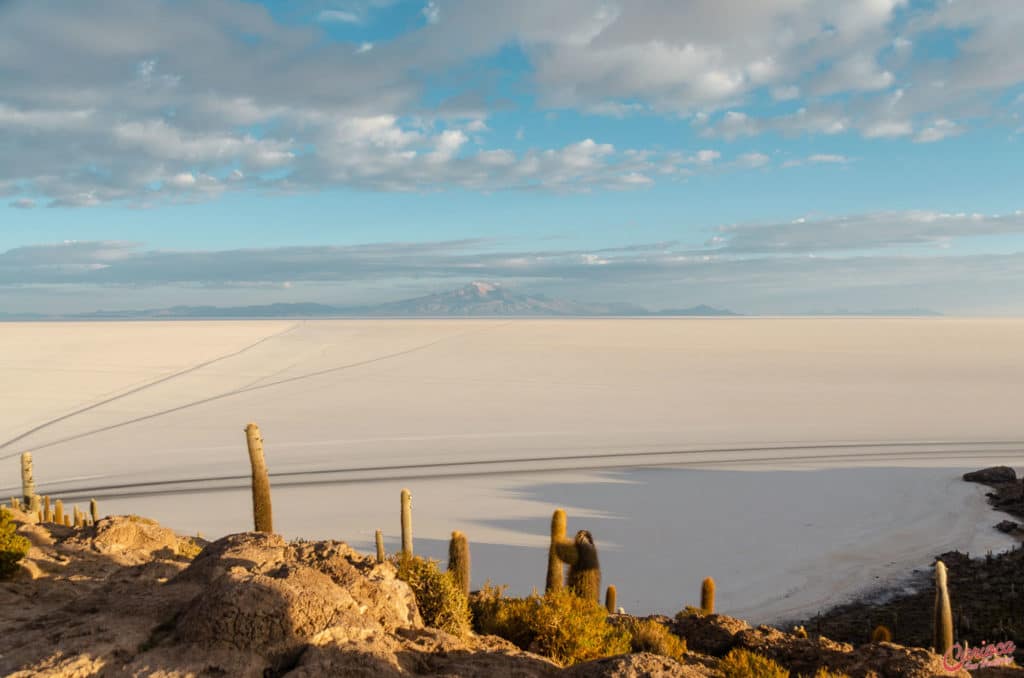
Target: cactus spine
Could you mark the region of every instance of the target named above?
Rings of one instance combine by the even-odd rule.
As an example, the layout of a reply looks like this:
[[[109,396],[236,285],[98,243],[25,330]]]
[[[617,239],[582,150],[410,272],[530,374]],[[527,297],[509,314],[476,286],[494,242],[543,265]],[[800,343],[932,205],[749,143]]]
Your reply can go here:
[[[413,557],[412,523],[411,492],[407,489],[403,488],[401,491],[401,524],[402,554],[406,557]]]
[[[564,571],[563,564],[557,553],[557,545],[566,540],[566,512],[562,509],[556,509],[553,513],[551,523],[551,540],[550,544],[545,588],[546,592],[556,591],[563,587],[564,579]]]
[[[942,561],[937,561],[935,567],[935,579],[936,591],[934,615],[934,648],[936,653],[943,656],[953,647],[953,626],[951,604],[947,586],[947,569]]]
[[[872,631],[871,638],[871,642],[875,643],[882,642],[892,642],[892,634],[890,629],[884,625],[879,625]]]
[[[606,590],[605,601],[605,605],[606,609],[609,614],[615,614],[617,607],[616,605],[617,601],[617,590],[615,585],[609,585]]]
[[[91,519],[93,524],[97,523],[99,519],[98,512],[98,506],[97,502],[94,498],[90,500],[90,513]]]
[[[55,501],[54,514],[54,522],[59,525],[64,525],[64,517],[63,502],[59,499]]]
[[[713,578],[707,577],[702,581],[701,596],[701,611],[706,615],[710,615],[714,613],[715,601],[715,583]]]
[[[377,563],[383,563],[386,558],[386,554],[384,546],[383,534],[381,530],[377,529],[375,533],[376,551],[376,555]]]
[[[453,531],[449,545],[449,554],[448,571],[452,573],[456,586],[468,597],[470,588],[471,564],[469,543],[465,535],[459,531]]]
[[[273,533],[271,500],[269,479],[263,451],[263,442],[258,425],[250,422],[245,429],[252,473],[252,491],[254,526],[254,531]]]
[[[22,497],[26,506],[32,507],[36,494],[33,474],[32,457],[31,452],[22,452],[21,458]]]

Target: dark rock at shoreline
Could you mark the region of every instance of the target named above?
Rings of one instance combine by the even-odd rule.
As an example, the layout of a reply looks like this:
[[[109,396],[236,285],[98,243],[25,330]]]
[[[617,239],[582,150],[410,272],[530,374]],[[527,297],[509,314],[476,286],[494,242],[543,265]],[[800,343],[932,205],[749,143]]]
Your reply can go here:
[[[1008,534],[1014,533],[1019,529],[1020,525],[1013,521],[1008,520],[1004,520],[995,525],[995,529],[999,530],[1001,532]]]
[[[995,466],[963,474],[963,480],[970,482],[974,482],[991,485],[1016,482],[1017,478],[1017,474],[1013,468],[1006,466]]]

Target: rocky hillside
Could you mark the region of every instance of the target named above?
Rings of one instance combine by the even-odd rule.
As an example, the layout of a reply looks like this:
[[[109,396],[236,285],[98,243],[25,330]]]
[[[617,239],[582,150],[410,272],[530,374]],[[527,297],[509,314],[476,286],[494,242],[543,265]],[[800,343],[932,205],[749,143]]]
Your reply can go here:
[[[564,667],[498,637],[468,633],[459,637],[425,626],[410,586],[397,578],[395,566],[357,552],[341,542],[289,542],[274,534],[238,533],[210,543],[178,536],[152,521],[134,516],[107,517],[81,529],[36,522],[36,517],[15,510],[16,531],[29,539],[32,547],[12,580],[0,583],[0,674],[15,676],[520,676],[742,676],[723,657],[738,647],[775,660],[794,675],[812,676],[825,666],[846,676],[969,676],[963,671],[944,674],[940,658],[928,651],[883,642],[852,645],[766,627],[752,628],[742,621],[719,615],[682,614],[675,619],[651,618],[687,642],[689,649],[680,661],[642,651]]]

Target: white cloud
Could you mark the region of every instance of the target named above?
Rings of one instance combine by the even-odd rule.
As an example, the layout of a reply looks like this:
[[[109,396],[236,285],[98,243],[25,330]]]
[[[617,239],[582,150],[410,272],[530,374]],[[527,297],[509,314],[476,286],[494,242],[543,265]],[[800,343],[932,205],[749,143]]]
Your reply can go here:
[[[370,42],[362,42],[355,50],[355,54],[364,54],[370,51],[374,48],[374,43]]]
[[[907,121],[897,121],[883,120],[869,124],[861,131],[866,138],[890,138],[910,135],[913,131],[913,127],[911,123]]]
[[[769,156],[761,153],[753,152],[740,155],[736,163],[743,167],[752,168],[761,167],[767,165],[770,161]]]
[[[360,17],[356,14],[352,12],[340,10],[322,10],[317,16],[317,20],[321,22],[339,22],[353,24],[360,22]]]
[[[433,0],[429,0],[423,8],[422,13],[428,24],[437,24],[440,20],[440,6]]]
[[[25,198],[20,198],[22,199],[17,199],[9,203],[10,207],[18,209],[32,209],[36,207],[36,203],[33,199]]]
[[[947,119],[942,118],[934,120],[928,127],[921,130],[915,137],[915,141],[919,143],[931,143],[939,141],[943,139],[959,135],[963,133],[963,128],[956,123]]]

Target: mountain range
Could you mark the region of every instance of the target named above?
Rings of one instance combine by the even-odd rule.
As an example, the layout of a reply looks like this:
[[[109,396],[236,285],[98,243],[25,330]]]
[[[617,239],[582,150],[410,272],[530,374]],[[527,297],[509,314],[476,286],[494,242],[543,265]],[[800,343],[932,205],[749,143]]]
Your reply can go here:
[[[216,306],[177,306],[153,309],[109,311],[105,310],[75,314],[0,313],[0,321],[36,320],[167,319],[364,317],[471,317],[516,316],[532,317],[549,316],[628,316],[633,317],[738,316],[736,312],[703,304],[690,307],[653,310],[635,304],[582,302],[520,293],[495,283],[477,281],[456,289],[403,300],[372,305],[339,306],[316,303],[278,303],[259,305],[220,307]],[[802,315],[938,316],[943,314],[927,309],[878,310],[858,312],[841,309],[831,312],[808,312]]]
[[[261,305],[222,307],[212,306],[177,306],[155,309],[111,311],[102,310],[88,313],[54,315],[32,314],[0,314],[0,320],[97,319],[250,318],[307,317],[386,317],[553,316],[736,316],[735,312],[703,305],[686,308],[652,311],[637,305],[622,303],[593,303],[551,298],[544,295],[531,295],[515,292],[497,283],[474,282],[457,289],[409,299],[373,305],[351,306],[338,306],[315,303],[277,303]]]

